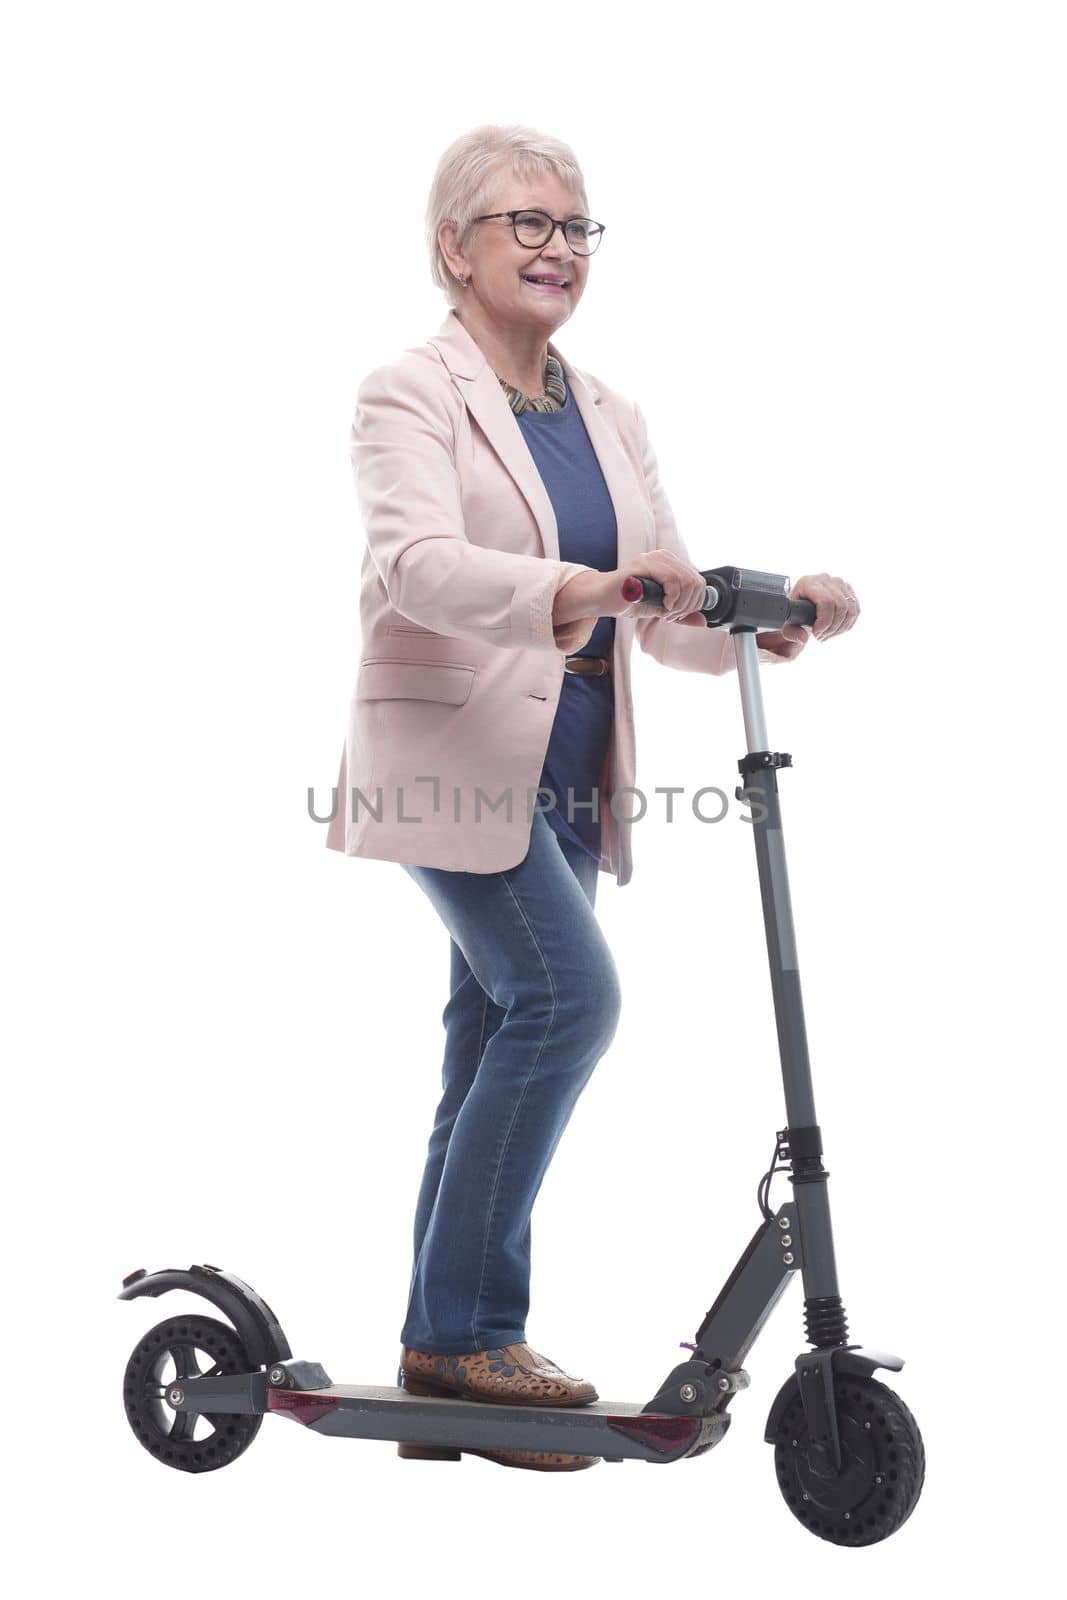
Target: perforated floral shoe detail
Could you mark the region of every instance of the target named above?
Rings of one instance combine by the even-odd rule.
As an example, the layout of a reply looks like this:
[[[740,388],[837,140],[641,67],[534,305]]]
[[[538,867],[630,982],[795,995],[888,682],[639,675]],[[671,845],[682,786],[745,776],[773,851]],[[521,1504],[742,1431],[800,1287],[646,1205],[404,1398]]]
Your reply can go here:
[[[516,1405],[559,1406],[587,1404],[600,1399],[595,1386],[587,1380],[572,1376],[522,1342],[465,1354],[435,1355],[402,1346],[401,1363],[402,1388],[409,1393],[443,1397],[454,1396]]]

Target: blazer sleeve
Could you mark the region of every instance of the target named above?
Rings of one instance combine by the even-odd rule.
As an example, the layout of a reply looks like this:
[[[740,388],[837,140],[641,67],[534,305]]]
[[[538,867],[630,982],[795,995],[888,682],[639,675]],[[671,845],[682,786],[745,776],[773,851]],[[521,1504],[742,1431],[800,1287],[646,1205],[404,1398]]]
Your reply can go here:
[[[736,669],[735,650],[728,629],[699,628],[668,621],[649,613],[635,615],[635,634],[641,648],[665,665],[680,669],[721,675]],[[644,477],[655,515],[655,547],[669,550],[690,566],[695,565],[678,531],[674,515],[661,481],[656,457],[650,442],[645,418],[636,402],[632,402],[637,428],[638,446]],[[779,663],[787,659],[760,647],[756,653],[761,663]]]
[[[361,382],[351,434],[351,456],[367,544],[391,605],[406,618],[444,635],[506,648],[558,650],[551,614],[556,593],[570,578],[590,569],[582,564],[501,551],[473,544],[466,537],[447,374],[402,360],[374,370]]]

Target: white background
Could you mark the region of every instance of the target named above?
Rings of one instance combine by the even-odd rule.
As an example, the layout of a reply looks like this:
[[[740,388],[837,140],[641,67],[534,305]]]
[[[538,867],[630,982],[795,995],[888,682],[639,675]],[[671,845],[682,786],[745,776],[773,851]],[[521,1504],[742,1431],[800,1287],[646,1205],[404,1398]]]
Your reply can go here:
[[[193,4],[21,7],[3,25],[4,365],[7,1032],[5,1416],[27,1593],[106,1585],[110,1595],[426,1593],[723,1592],[789,1575],[830,1595],[895,1595],[938,1570],[969,1593],[1000,1593],[1048,1560],[1061,1516],[1061,1074],[1061,618],[1064,600],[1064,54],[1058,5],[973,3],[445,7]],[[763,1421],[803,1342],[801,1284],[793,1285],[745,1363],[752,1377],[722,1448],[666,1473],[634,1463],[571,1475],[399,1462],[393,1444],[325,1440],[273,1418],[236,1465],[200,1478],[164,1470],[137,1443],[122,1414],[125,1360],[146,1328],[200,1301],[116,1299],[124,1274],[211,1260],[269,1299],[296,1353],[346,1382],[394,1382],[415,1200],[439,1084],[448,938],[399,868],[329,853],[305,806],[309,784],[328,808],[357,659],[361,539],[347,445],[356,388],[368,370],[436,332],[448,308],[428,276],[422,216],[437,157],[457,135],[484,121],[529,123],[572,144],[607,234],[577,315],[555,337],[572,362],[641,402],[681,530],[697,563],[846,576],[863,606],[855,629],[763,674],[771,746],[794,754],[780,788],[813,1071],[851,1339],[907,1358],[888,1380],[916,1414],[928,1451],[927,1489],[906,1527],[881,1547],[849,1553],[807,1535],[780,1500]],[[534,1210],[531,1343],[614,1399],[647,1400],[678,1359],[759,1220],[755,1194],[784,1114],[751,836],[734,805],[723,824],[665,823],[661,801],[635,829],[635,876],[624,892],[602,874],[597,908],[624,980],[623,1019],[562,1140]],[[634,652],[640,784],[734,785],[744,745],[736,680],[673,672]]]

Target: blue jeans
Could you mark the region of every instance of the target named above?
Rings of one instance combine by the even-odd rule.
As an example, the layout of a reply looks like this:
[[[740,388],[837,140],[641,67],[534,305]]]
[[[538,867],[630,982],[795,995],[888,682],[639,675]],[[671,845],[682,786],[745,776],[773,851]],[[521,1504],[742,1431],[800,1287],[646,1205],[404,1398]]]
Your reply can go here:
[[[528,855],[512,869],[486,874],[404,865],[404,869],[427,895],[451,935],[451,993],[442,1015],[446,1033],[442,1076],[443,1094],[436,1112],[415,1216],[413,1269],[401,1344],[426,1353],[460,1354],[524,1341],[529,1299],[531,1210],[546,1171],[579,1096],[617,1029],[621,999],[617,968],[594,912],[598,865],[590,854],[556,834],[540,812],[534,812]]]

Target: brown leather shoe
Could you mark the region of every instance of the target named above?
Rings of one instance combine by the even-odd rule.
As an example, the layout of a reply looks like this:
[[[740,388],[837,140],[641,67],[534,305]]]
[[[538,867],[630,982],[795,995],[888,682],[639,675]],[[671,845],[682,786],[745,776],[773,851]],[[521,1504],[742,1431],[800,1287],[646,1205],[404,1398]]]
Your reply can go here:
[[[573,1377],[523,1342],[461,1355],[432,1355],[403,1346],[401,1359],[402,1387],[407,1393],[443,1397],[457,1397],[507,1404],[553,1406],[588,1404],[600,1398],[592,1382]],[[459,1460],[463,1452],[478,1455],[503,1465],[540,1470],[578,1470],[599,1463],[601,1456],[517,1450],[505,1451],[430,1445],[400,1441],[397,1454],[406,1459]]]
[[[517,1451],[495,1451],[470,1447],[437,1446],[404,1441],[399,1441],[398,1455],[403,1459],[459,1460],[464,1453],[478,1455],[504,1465],[539,1470],[579,1470],[599,1462],[602,1458],[595,1455],[576,1455],[553,1452]]]
[[[434,1355],[401,1346],[402,1387],[408,1392],[445,1397],[458,1396],[470,1399],[520,1405],[557,1406],[587,1404],[600,1399],[594,1385],[587,1380],[573,1377],[522,1342],[460,1355]]]

